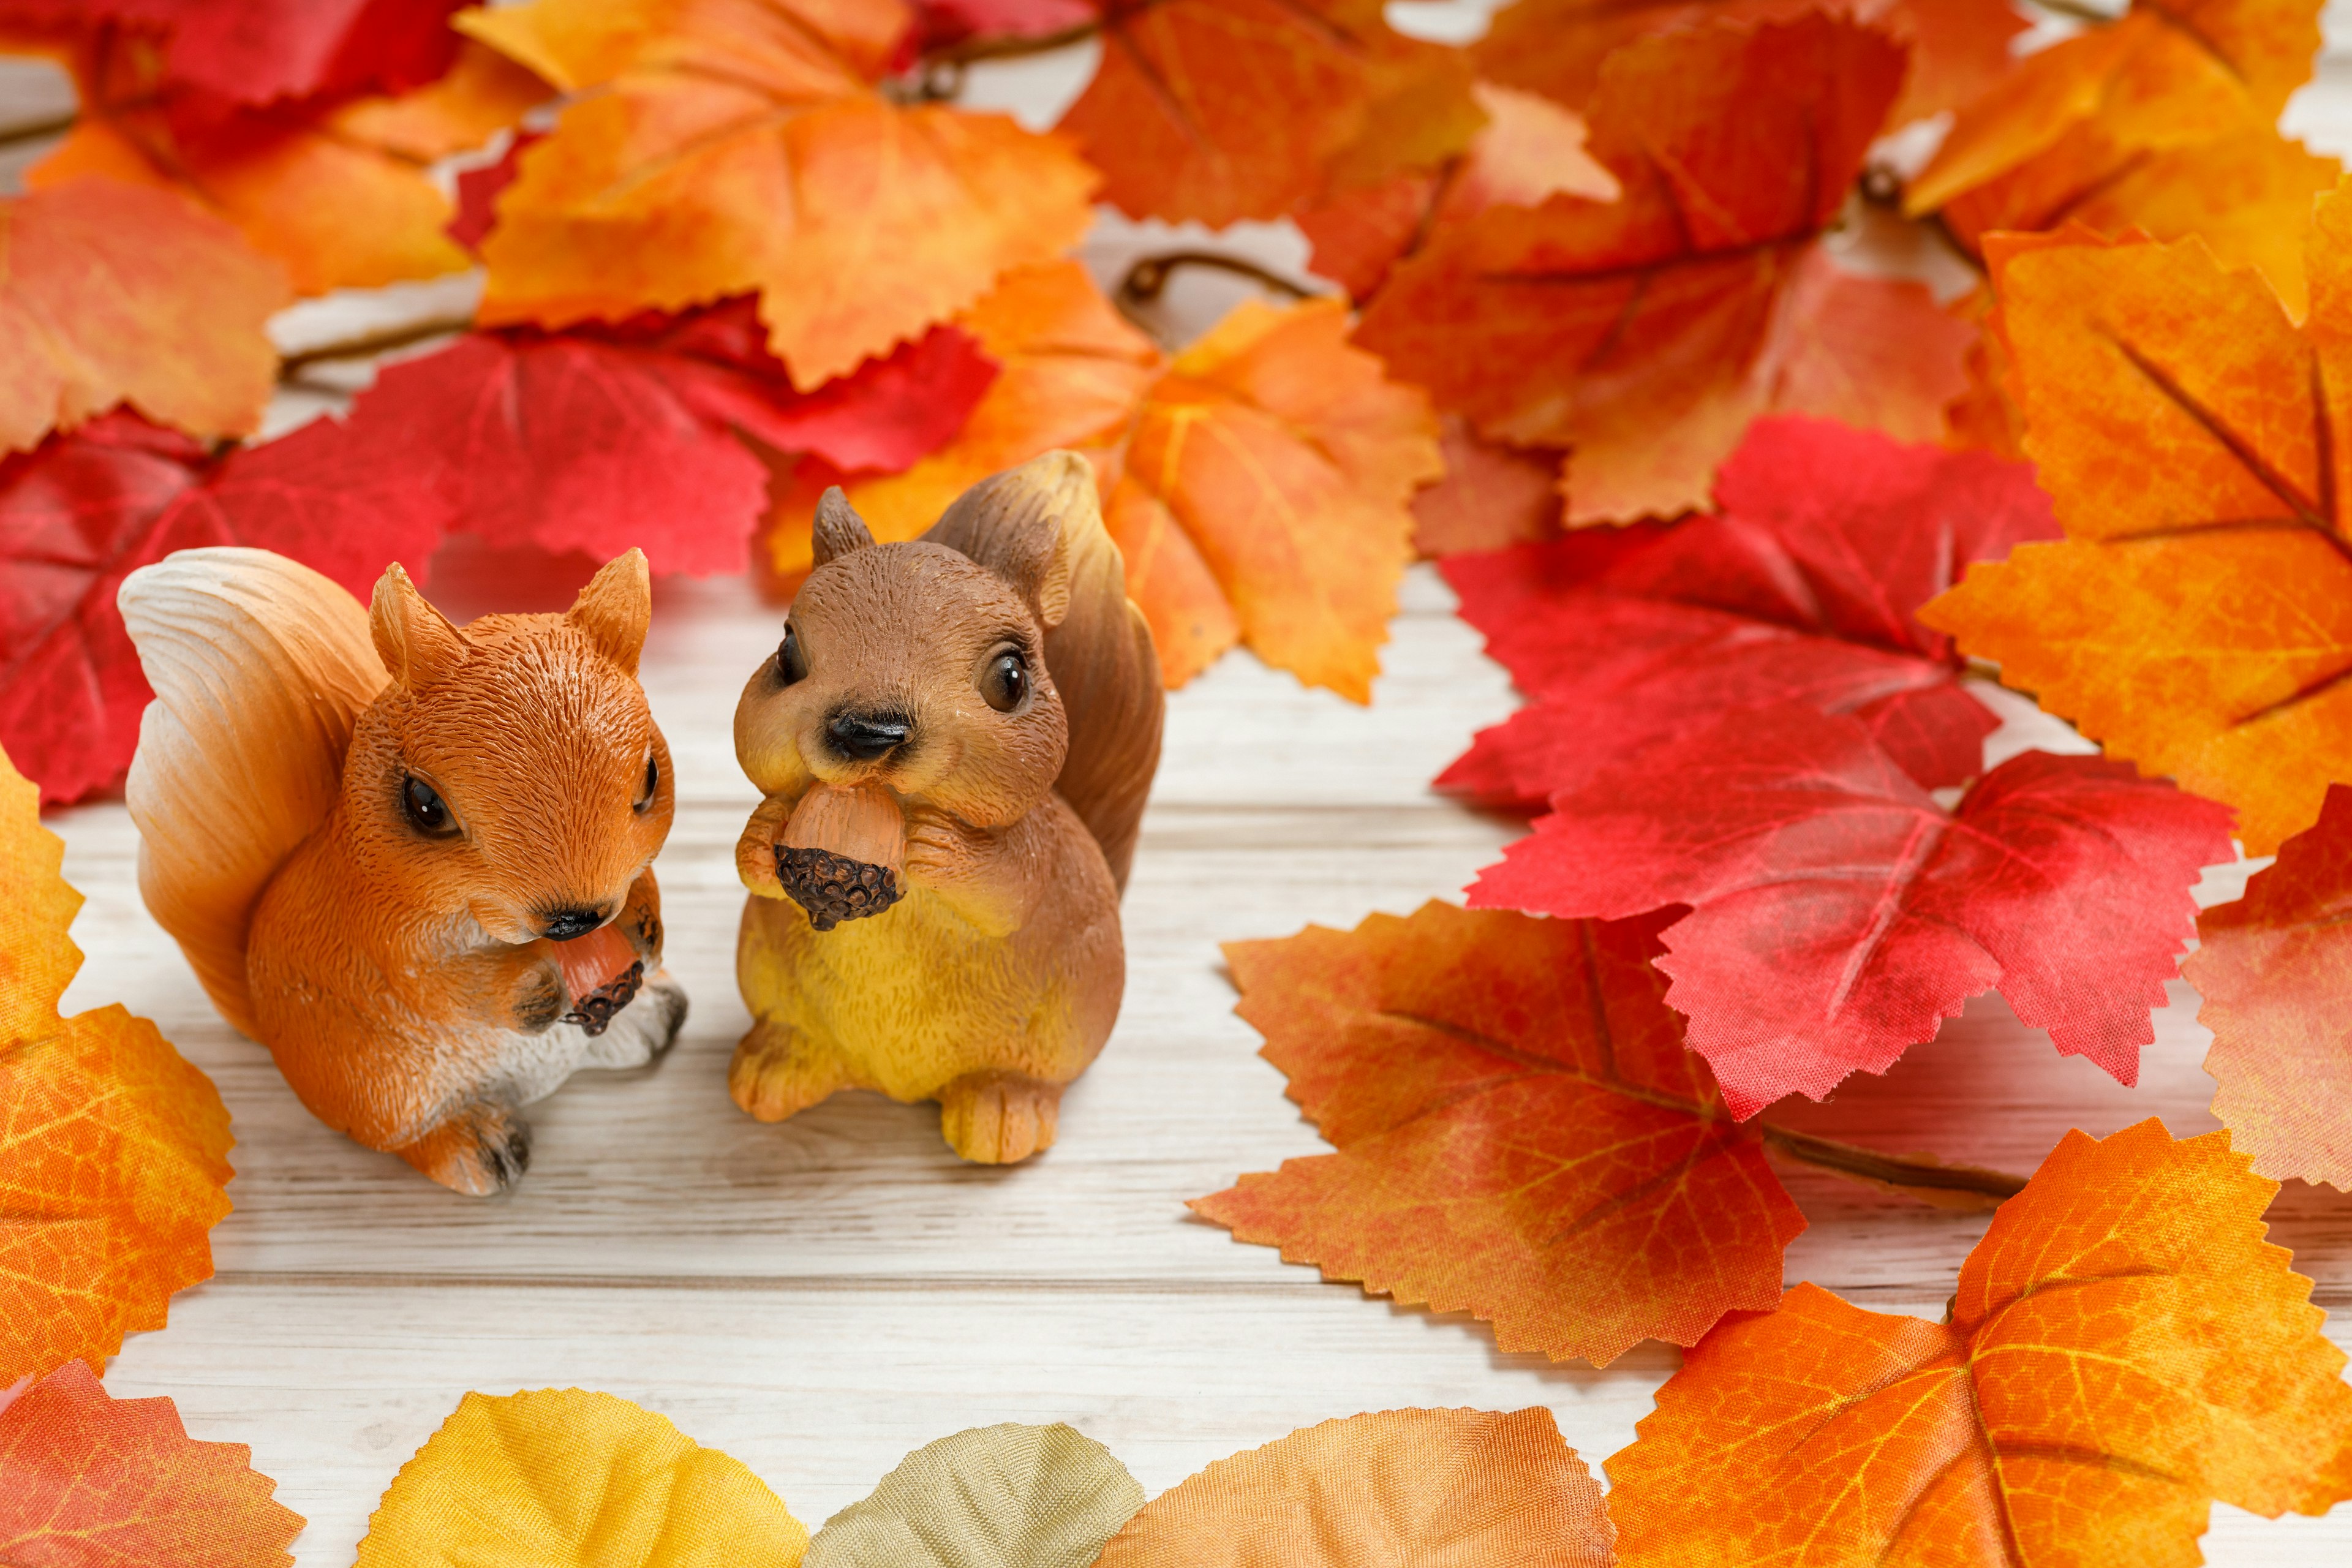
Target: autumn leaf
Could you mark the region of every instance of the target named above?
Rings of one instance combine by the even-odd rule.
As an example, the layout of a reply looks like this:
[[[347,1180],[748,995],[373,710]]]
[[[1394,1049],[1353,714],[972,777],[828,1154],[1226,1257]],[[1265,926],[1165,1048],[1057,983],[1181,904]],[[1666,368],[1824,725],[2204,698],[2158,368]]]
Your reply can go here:
[[[702,574],[742,569],[746,542],[764,512],[769,471],[737,434],[849,468],[901,468],[950,436],[984,393],[995,373],[968,336],[940,328],[812,394],[795,393],[746,300],[678,318],[645,318],[620,327],[551,334],[524,330],[468,334],[440,353],[386,367],[343,422],[308,427],[318,466],[360,476],[408,465],[436,528],[464,529],[498,543],[606,557],[640,546],[656,571]]]
[[[527,111],[551,100],[554,91],[536,75],[472,39],[466,39],[446,75],[404,93],[366,97],[341,105],[323,122],[332,134],[422,164],[488,144],[498,132],[515,126]]]
[[[1540,92],[1571,107],[1588,103],[1598,84],[1601,64],[1611,51],[1638,37],[1708,21],[1784,22],[1820,7],[1817,0],[1648,0],[1629,5],[1621,0],[1518,0],[1496,13],[1487,32],[1471,49],[1481,73],[1496,80]],[[1890,119],[1898,124],[1959,106],[1976,97],[2010,70],[2011,42],[2027,24],[2005,0],[1864,0],[1843,8],[1859,21],[1880,24],[1908,47],[1910,60],[1904,92]]]
[[[1004,116],[887,102],[875,88],[908,20],[895,3],[841,8],[805,0],[756,0],[725,8],[660,0],[617,7],[597,0],[537,0],[529,5],[465,13],[460,26],[576,97],[549,135],[524,151],[481,252],[489,273],[480,319],[488,325],[624,319],[647,308],[674,310],[756,290],[770,344],[807,392],[971,304],[1009,268],[1054,259],[1086,231],[1095,174],[1058,140],[1025,132]]]
[[[1410,554],[1409,498],[1441,469],[1428,404],[1416,390],[1386,380],[1377,361],[1347,344],[1348,314],[1336,301],[1310,301],[1285,310],[1247,300],[1175,359],[1145,396],[1103,511],[1126,562],[1129,592],[1150,621],[1168,685],[1181,685],[1240,638],[1269,663],[1358,701],[1368,701],[1399,580]]]
[[[1407,920],[1373,914],[1350,933],[1311,927],[1292,939],[1226,944],[1245,1018],[1267,1037],[1264,1054],[1288,1076],[1290,1094],[1339,1152],[1299,1159],[1191,1205],[1244,1241],[1280,1246],[1285,1258],[1435,1311],[1468,1311],[1493,1323],[1500,1348],[1607,1363],[1647,1337],[1692,1344],[1727,1311],[1768,1309],[1780,1294],[1782,1250],[1805,1224],[1766,1163],[1761,1131],[1736,1124],[1704,1063],[1687,1049],[1655,970],[1657,917],[1604,924],[1468,911],[1433,901]]]
[[[1304,680],[1365,700],[1409,549],[1409,497],[1440,471],[1433,419],[1418,392],[1386,380],[1376,359],[1347,345],[1345,310],[1321,300],[1284,310],[1246,302],[1186,351],[1168,360],[1115,314],[1076,262],[1014,274],[961,321],[1003,370],[958,437],[901,476],[850,485],[848,496],[880,540],[915,538],[971,483],[1060,446],[1093,458],[1104,496],[1105,520],[1125,559],[1129,593],[1150,619],[1169,686],[1188,680],[1238,640]],[[772,558],[780,576],[806,570],[806,486],[803,509],[771,538]]]
[[[2049,1030],[2061,1054],[2084,1055],[2128,1086],[2195,912],[2189,891],[2201,866],[2231,858],[2224,810],[2101,759],[2024,752],[1984,774],[1948,813],[1853,719],[1793,705],[1733,715],[1552,797],[1552,812],[1469,889],[1472,906],[1608,920],[1680,904],[1690,910],[1663,931],[1671,1004],[1689,1019],[1689,1047],[1708,1059],[1735,1113],[1744,1118],[1790,1091],[1821,1099],[1851,1071],[1881,1072],[1977,994],[1997,986],[2024,1024]]]
[[[371,89],[398,91],[429,83],[448,69],[457,42],[446,23],[462,0],[0,0],[0,28],[25,27],[113,33],[152,59],[159,77],[230,103],[259,105],[272,100],[339,95]]]
[[[2297,319],[2308,309],[2303,254],[2314,200],[2337,184],[2341,167],[2336,159],[2315,154],[2265,125],[2189,146],[2154,151],[2115,146],[2094,130],[2073,134],[2027,163],[1951,201],[1939,214],[1948,232],[1979,254],[1990,232],[2052,230],[2073,223],[2111,237],[2134,230],[2164,242],[2199,235],[2224,268],[2255,268]]]
[[[173,1568],[280,1568],[294,1562],[288,1550],[305,1520],[271,1499],[277,1483],[251,1469],[247,1445],[190,1440],[169,1398],[113,1400],[88,1367],[72,1362],[11,1397],[0,1388],[0,1561],[38,1568],[126,1568],[135,1564],[171,1564]]]
[[[770,1489],[739,1461],[686,1438],[667,1419],[611,1394],[550,1389],[498,1397],[473,1392],[398,1473],[374,1513],[358,1551],[357,1568],[553,1568],[557,1564],[591,1568],[695,1568],[719,1562],[743,1568],[797,1568],[808,1545],[807,1532]]]
[[[1537,95],[1481,81],[1471,88],[1475,101],[1486,119],[1459,160],[1433,169],[1409,168],[1375,182],[1328,190],[1294,216],[1311,244],[1310,269],[1340,284],[1356,300],[1375,295],[1393,264],[1442,227],[1458,226],[1497,205],[1537,206],[1553,195],[1567,193],[1606,202],[1619,195],[1615,178],[1585,152],[1588,132],[1581,117]]]
[[[1107,1541],[1144,1503],[1143,1490],[1108,1449],[1066,1425],[1029,1426],[1005,1424],[961,1431],[910,1453],[867,1497],[832,1516],[808,1546],[807,1568],[1091,1568]]]
[[[254,248],[282,262],[301,295],[433,276],[466,267],[468,258],[444,233],[450,205],[422,167],[437,152],[403,145],[426,133],[414,121],[378,117],[388,145],[370,137],[369,100],[334,106],[307,101],[247,110],[197,93],[173,79],[161,57],[137,35],[102,26],[62,36],[45,49],[72,72],[84,108],[64,142],[26,173],[36,191],[93,175],[177,193],[233,225]],[[458,120],[499,121],[520,109],[509,83],[469,75],[444,90],[442,141]]]
[[[2352,346],[2342,327],[2352,296],[2352,203],[2339,193],[2321,199],[2309,257],[2314,310],[2299,328],[2258,276],[2218,268],[2201,242],[2105,244],[2080,231],[1992,245],[1999,325],[2031,456],[2068,538],[2059,543],[2022,546],[2005,563],[1981,564],[1921,615],[1971,655],[2000,663],[2001,678],[2140,769],[2236,807],[2246,852],[2263,855],[2317,818],[2326,785],[2352,770],[2352,542],[2340,517]]]
[[[1559,453],[1525,450],[1486,440],[1457,416],[1447,416],[1441,423],[1439,447],[1445,471],[1438,480],[1417,492],[1411,504],[1414,519],[1413,546],[1417,554],[1426,557],[1498,550],[1552,538],[1560,533],[1562,505],[1556,485]]]
[[[1836,213],[1901,79],[1902,51],[1883,34],[1840,18],[1811,13],[1787,24],[1706,26],[1639,39],[1609,56],[1590,111],[1591,153],[1623,191],[1613,203],[1555,195],[1534,210],[1501,205],[1444,233],[1397,267],[1364,314],[1357,340],[1489,437],[1519,445],[1573,447],[1565,481],[1571,523],[1679,512],[1704,503],[1711,473],[1755,415],[1776,409],[1858,417],[1914,439],[1940,434],[1940,404],[1962,390],[1967,327],[1941,317],[1919,285],[1841,278],[1814,241]]]
[[[2141,0],[2111,25],[2095,25],[2026,58],[1960,110],[1934,157],[1906,189],[1905,207],[1915,215],[1934,211],[2042,156],[2088,132],[2119,153],[2159,152],[2274,125],[2291,92],[2308,79],[2321,41],[2318,0]]]
[[[65,931],[81,899],[61,879],[62,842],[38,825],[37,791],[0,757],[0,1388],[79,1360],[97,1367],[120,1350],[125,1333],[163,1327],[169,1296],[212,1275],[208,1232],[227,1212],[229,1118],[211,1083],[146,1022],[115,1005],[61,1018],[56,1005],[82,960]]]
[[[945,48],[976,39],[991,40],[1043,38],[1081,28],[1091,28],[1097,15],[1090,0],[914,0],[914,8],[924,50]]]
[[[1715,724],[1729,712],[1797,700],[1858,718],[1913,779],[1927,788],[1961,784],[1981,772],[1981,744],[1995,721],[1958,682],[1964,667],[1946,637],[1919,625],[1915,613],[1969,563],[2057,531],[2030,468],[1978,454],[1903,446],[1874,433],[1808,419],[1759,420],[1717,477],[1717,512],[1671,525],[1582,533],[1532,548],[1448,560],[1444,569],[1467,619],[1532,702],[1488,731],[1435,782],[1492,807],[1528,808],[1660,743]]]
[[[2277,1185],[2251,1175],[2223,1132],[2176,1142],[2154,1119],[2099,1141],[2071,1131],[1967,1258],[1944,1323],[1863,1310],[1812,1285],[1798,1285],[1772,1314],[1728,1321],[1685,1355],[1632,1446],[1608,1460],[1609,1504],[1625,1568],[1733,1568],[1733,1564],[2032,1563],[2071,1568],[2128,1563],[2189,1568],[2214,1498],[2262,1514],[2319,1513],[2352,1493],[2352,1390],[2286,1249],[2263,1243],[2263,1214]]]
[[[1447,68],[1453,54],[1394,33],[1371,0],[1099,0],[1102,64],[1059,124],[1106,177],[1103,197],[1131,216],[1200,221],[1216,228],[1244,218],[1276,218],[1324,191],[1335,164],[1378,128],[1443,126],[1466,139],[1479,118],[1467,100],[1467,68]],[[1435,85],[1403,116],[1384,101],[1433,78]],[[1404,154],[1432,164],[1458,146],[1449,135]],[[1394,171],[1378,166],[1391,156],[1354,172],[1360,182]]]
[[[2352,904],[2352,787],[2331,785],[2318,822],[2281,845],[2275,864],[2252,877],[2241,900],[2205,910],[2198,919],[2200,947],[2181,966],[2204,1000],[2198,1017],[2214,1035],[2204,1067],[2219,1086],[2212,1109],[2262,1175],[2324,1183],[2352,1192],[2352,934],[2344,913]]]
[[[1507,1563],[1535,1568],[1606,1568],[1613,1534],[1599,1488],[1577,1454],[1563,1444],[1549,1410],[1532,1408],[1507,1414],[1455,1409],[1412,1409],[1368,1413],[1301,1429],[1277,1441],[1216,1461],[1145,1506],[1105,1548],[1098,1568],[1367,1568],[1403,1562],[1440,1568]]]
[[[226,226],[197,213],[175,197],[92,179],[0,203],[0,448],[29,449],[53,426],[68,429],[125,401],[151,418],[209,437],[253,430],[274,385],[277,357],[263,331],[267,318],[287,300],[285,279],[276,267],[251,254]]]

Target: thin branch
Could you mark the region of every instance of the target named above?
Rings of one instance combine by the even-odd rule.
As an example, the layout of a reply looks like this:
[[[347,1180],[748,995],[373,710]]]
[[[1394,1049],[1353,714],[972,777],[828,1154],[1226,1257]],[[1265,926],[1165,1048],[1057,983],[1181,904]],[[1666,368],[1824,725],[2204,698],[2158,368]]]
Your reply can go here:
[[[1761,1130],[1766,1144],[1788,1157],[1867,1184],[1899,1190],[1931,1203],[1990,1207],[2024,1189],[2026,1179],[2004,1173],[1977,1167],[1902,1158],[1765,1123]]]
[[[79,110],[69,110],[42,120],[21,122],[0,129],[0,151],[40,140],[69,131],[79,121]]]
[[[1198,250],[1177,250],[1141,257],[1132,263],[1116,290],[1120,300],[1136,306],[1157,303],[1175,271],[1190,266],[1219,270],[1247,279],[1270,290],[1293,300],[1315,298],[1315,291],[1245,258],[1219,252]]]
[[[404,348],[440,336],[467,331],[474,325],[474,316],[470,313],[431,318],[306,348],[280,359],[279,379],[295,380],[309,367],[319,363],[366,357]]]

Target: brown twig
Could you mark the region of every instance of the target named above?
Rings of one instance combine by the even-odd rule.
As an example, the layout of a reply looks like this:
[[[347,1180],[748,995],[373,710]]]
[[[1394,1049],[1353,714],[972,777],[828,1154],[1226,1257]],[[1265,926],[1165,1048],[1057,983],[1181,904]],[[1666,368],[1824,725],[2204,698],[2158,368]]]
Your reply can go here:
[[[1962,241],[1940,210],[1915,216],[1904,209],[1905,190],[1901,178],[1887,165],[1873,163],[1865,166],[1856,179],[1855,192],[1861,202],[1927,234],[1981,277],[1988,271],[1981,256]]]
[[[471,312],[465,315],[436,317],[313,346],[285,356],[280,361],[279,380],[294,380],[311,365],[324,362],[367,357],[415,344],[439,336],[464,331],[475,324]]]
[[[2119,18],[2119,14],[2102,10],[2076,0],[2027,0],[2028,4],[2040,10],[2097,26],[2113,26]]]
[[[0,129],[0,150],[44,139],[70,130],[79,121],[79,110],[71,110],[37,121],[26,121]]]
[[[1313,298],[1316,291],[1245,258],[1214,251],[1181,250],[1153,254],[1135,259],[1117,288],[1118,298],[1125,304],[1139,306],[1157,303],[1175,271],[1187,267],[1204,268],[1240,276],[1294,300]]]
[[[1868,1184],[1902,1190],[1933,1202],[1938,1198],[1998,1202],[2016,1194],[2025,1187],[2027,1179],[1983,1168],[1901,1158],[1767,1123],[1761,1129],[1766,1144],[1788,1157]]]

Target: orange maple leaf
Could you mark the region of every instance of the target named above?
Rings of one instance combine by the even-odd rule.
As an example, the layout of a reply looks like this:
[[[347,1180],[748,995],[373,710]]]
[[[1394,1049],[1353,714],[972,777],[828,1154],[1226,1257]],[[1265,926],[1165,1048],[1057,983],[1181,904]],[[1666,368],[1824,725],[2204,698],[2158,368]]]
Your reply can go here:
[[[37,791],[0,757],[0,1388],[79,1359],[98,1368],[130,1331],[163,1327],[168,1296],[212,1274],[207,1233],[227,1212],[229,1117],[209,1079],[178,1055],[151,1024],[113,1005],[61,1019],[56,1005],[82,958],[65,932],[82,900],[61,878],[63,843],[38,825]]]
[[[445,79],[402,97],[355,100],[329,110],[299,103],[224,113],[184,113],[152,39],[133,32],[102,28],[57,38],[16,41],[58,59],[73,73],[84,108],[65,142],[26,174],[37,191],[91,174],[179,192],[234,225],[255,248],[283,262],[300,295],[434,276],[467,268],[470,258],[444,233],[453,206],[424,171],[431,160],[485,140],[548,92],[517,68],[465,57]]]
[[[1842,278],[1815,241],[1839,207],[1901,78],[1902,51],[1883,34],[1840,18],[1811,13],[1790,23],[1751,26],[1717,24],[1643,38],[1610,55],[1591,112],[1592,154],[1624,191],[1614,203],[1557,195],[1535,209],[1501,205],[1440,235],[1395,269],[1363,317],[1357,339],[1489,436],[1520,445],[1572,447],[1566,481],[1571,523],[1676,512],[1705,504],[1713,471],[1756,415],[1774,409],[1857,417],[1906,437],[1939,433],[1941,403],[1960,390],[1968,328],[1938,311],[1918,285]]]
[[[1200,221],[1217,227],[1240,219],[1277,217],[1318,194],[1329,180],[1366,183],[1407,163],[1433,164],[1460,147],[1480,122],[1468,97],[1469,73],[1458,52],[1405,37],[1387,26],[1379,0],[1102,0],[1103,56],[1096,75],[1059,123],[1106,176],[1104,197],[1132,216]]]
[[[1933,211],[2046,153],[2079,163],[2086,132],[2120,156],[2178,148],[2274,124],[2291,92],[2308,79],[2320,42],[2319,0],[2141,0],[2112,25],[2095,26],[2026,59],[1960,111],[1932,161],[1906,189],[1906,207],[1915,215]]]
[[[1786,21],[1823,6],[1821,0],[1518,0],[1497,13],[1488,32],[1471,50],[1480,71],[1495,79],[1538,91],[1572,106],[1583,105],[1597,87],[1601,63],[1611,51],[1638,37],[1706,20]],[[2027,24],[2008,0],[1860,0],[1839,7],[1861,21],[1880,24],[1909,46],[1911,58],[1905,89],[1892,117],[1895,124],[1953,109],[1974,98],[2011,68],[2011,42]]]
[[[1231,943],[1224,950],[1244,997],[1238,1011],[1268,1038],[1263,1053],[1289,1077],[1289,1092],[1339,1152],[1289,1162],[1191,1205],[1236,1235],[1400,1301],[1490,1320],[1502,1348],[1607,1363],[1647,1337],[1691,1345],[1728,1311],[1768,1309],[1780,1299],[1782,1251],[1805,1224],[1766,1162],[1763,1130],[1735,1121],[1702,1058],[1688,1050],[1651,958],[1663,950],[1654,932],[1676,913],[1614,922],[1553,921],[1430,903],[1407,920],[1375,914],[1349,933],[1312,927],[1289,940]]]
[[[1948,233],[1980,256],[1988,234],[2000,231],[2044,231],[2073,224],[2110,236],[2135,231],[2165,242],[2197,234],[2224,267],[2253,267],[2273,287],[2293,316],[2301,317],[2308,307],[2303,253],[2314,198],[2336,185],[2341,165],[2263,125],[2188,146],[2150,151],[2118,147],[2094,129],[2069,137],[2028,163],[1952,200],[1939,214]]]
[[[1025,132],[1006,116],[888,102],[875,87],[908,21],[897,0],[751,0],[723,6],[682,0],[538,0],[523,6],[463,13],[459,26],[562,89],[578,93],[550,134],[525,149],[480,252],[489,272],[480,317],[486,324],[615,319],[758,291],[771,344],[801,390],[811,390],[974,302],[1006,269],[1058,257],[1087,228],[1095,175],[1060,139]]]
[[[1278,310],[1250,301],[1172,360],[1119,319],[1076,262],[1018,271],[960,321],[1003,368],[961,434],[904,474],[852,483],[848,496],[880,540],[915,538],[971,482],[1059,446],[1081,451],[1095,461],[1107,524],[1124,554],[1129,595],[1150,618],[1168,685],[1182,685],[1238,640],[1305,680],[1366,701],[1409,548],[1412,492],[1441,471],[1434,419],[1419,392],[1385,380],[1376,359],[1347,345],[1345,309],[1329,300]],[[772,559],[782,576],[805,568],[807,512],[796,509],[772,537]]]
[[[276,265],[254,254],[227,226],[195,210],[178,197],[102,180],[85,180],[0,203],[0,447],[30,449],[52,428],[69,428],[124,401],[152,419],[207,437],[245,434],[255,428],[274,386],[278,357],[263,330],[268,317],[288,299],[285,276]]]
[[[2003,1205],[1963,1266],[1945,1322],[1866,1311],[1811,1285],[1797,1286],[1771,1315],[1728,1321],[1687,1354],[1630,1447],[1606,1462],[1624,1568],[1730,1568],[1736,1564],[2193,1564],[2212,1498],[2263,1514],[2318,1513],[2352,1492],[2352,1387],[2286,1249],[2264,1243],[2262,1215],[2278,1185],[2251,1175],[2224,1132],[2177,1142],[2152,1119],[2100,1141],[2069,1131],[2021,1194]]]
[[[2283,843],[2275,864],[2249,879],[2243,898],[2205,910],[2199,919],[2200,947],[2181,966],[2204,1000],[2198,1018],[2214,1036],[2204,1067],[2219,1086],[2211,1107],[2262,1175],[2324,1183],[2352,1193],[2352,786],[2332,785],[2317,824]]]
[[[2080,231],[1992,245],[1998,331],[2015,369],[2011,387],[2024,417],[2025,444],[2068,539],[2021,547],[2004,563],[1982,563],[1920,615],[1970,654],[2000,662],[2002,678],[2144,771],[2236,807],[2246,851],[2263,855],[2317,817],[2327,784],[2352,771],[2352,527],[2342,516],[2352,435],[2352,196],[2323,197],[2307,259],[2315,307],[2299,328],[2258,276],[2219,268],[2202,242],[2108,244]]]
[[[277,1483],[251,1469],[247,1445],[190,1440],[170,1398],[112,1399],[87,1367],[73,1363],[15,1394],[0,1388],[0,1562],[75,1568],[168,1563],[173,1568],[278,1568],[294,1561],[287,1550],[306,1523],[302,1517],[272,1500]]]
[[[1600,1489],[1581,1459],[1563,1443],[1549,1410],[1533,1408],[1505,1414],[1462,1409],[1410,1409],[1367,1413],[1304,1428],[1269,1444],[1220,1459],[1145,1505],[1104,1547],[1096,1568],[1235,1568],[1278,1562],[1297,1568],[1381,1568],[1402,1562],[1441,1568],[1507,1563],[1545,1568],[1608,1568],[1612,1533]]]

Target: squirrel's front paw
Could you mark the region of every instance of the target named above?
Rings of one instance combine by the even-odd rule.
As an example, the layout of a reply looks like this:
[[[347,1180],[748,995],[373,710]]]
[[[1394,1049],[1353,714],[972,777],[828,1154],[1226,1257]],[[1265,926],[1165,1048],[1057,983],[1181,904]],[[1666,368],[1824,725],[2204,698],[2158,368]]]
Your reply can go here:
[[[467,1195],[490,1196],[512,1187],[529,1166],[531,1130],[516,1109],[495,1101],[482,1101],[469,1106],[444,1121],[418,1141],[394,1151],[407,1163],[439,1184]]]

